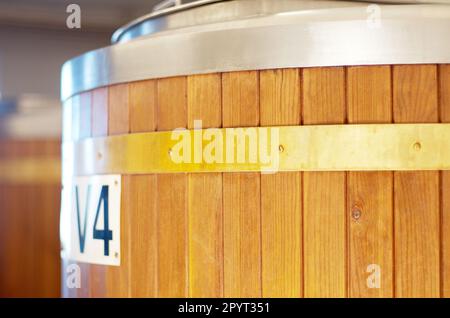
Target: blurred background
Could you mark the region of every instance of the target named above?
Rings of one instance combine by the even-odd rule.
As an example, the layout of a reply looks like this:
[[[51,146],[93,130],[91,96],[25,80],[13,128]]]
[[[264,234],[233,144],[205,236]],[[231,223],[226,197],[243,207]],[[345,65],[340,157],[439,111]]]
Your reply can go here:
[[[59,78],[61,66],[63,62],[77,55],[90,50],[108,45],[113,31],[117,28],[135,18],[150,12],[155,4],[160,1],[153,0],[21,0],[0,0],[0,96],[12,97],[27,93],[41,94],[59,98]],[[67,29],[66,24],[66,7],[73,2],[81,6],[81,29]]]
[[[159,1],[151,0],[0,0],[0,297],[60,297],[60,249],[59,236],[61,140],[60,70],[64,62],[84,52],[109,45],[112,32],[125,23],[150,12]],[[67,14],[66,9],[73,2],[81,7],[81,29],[69,29],[66,25]]]

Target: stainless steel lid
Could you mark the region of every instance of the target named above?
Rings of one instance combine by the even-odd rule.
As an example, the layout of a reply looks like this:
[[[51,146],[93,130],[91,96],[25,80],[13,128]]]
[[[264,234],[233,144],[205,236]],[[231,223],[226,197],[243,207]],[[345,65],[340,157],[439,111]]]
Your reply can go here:
[[[26,139],[59,138],[61,131],[61,103],[57,99],[35,94],[26,94],[19,97],[0,100],[0,137]]]
[[[161,9],[134,21],[115,32],[111,46],[86,53],[65,63],[62,70],[61,97],[63,101],[75,94],[102,86],[148,79],[185,75],[232,71],[280,68],[355,65],[436,63],[450,63],[450,0],[429,0],[396,1],[382,0],[375,4],[362,1],[294,0],[202,0],[195,3]]]
[[[376,1],[364,0],[333,1],[311,0],[302,1],[294,0],[278,0],[277,2],[264,0],[248,1],[212,0],[200,0],[184,3],[180,0],[165,0],[155,7],[153,12],[134,20],[115,31],[111,40],[112,43],[123,43],[141,36],[153,34],[160,32],[193,26],[207,25],[207,24],[223,22],[231,22],[240,19],[249,18],[253,18],[298,10],[315,10],[348,7],[357,5],[350,2],[364,2],[386,4],[430,4],[445,3],[450,4],[450,0],[380,0]]]

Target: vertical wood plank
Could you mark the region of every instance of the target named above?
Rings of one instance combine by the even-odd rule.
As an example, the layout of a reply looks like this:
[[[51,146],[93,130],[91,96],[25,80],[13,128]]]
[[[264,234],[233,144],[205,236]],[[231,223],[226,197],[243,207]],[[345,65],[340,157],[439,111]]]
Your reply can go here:
[[[130,112],[129,97],[129,84],[120,84],[109,87],[108,104],[108,110],[109,114],[108,121],[108,135],[126,134],[130,132],[130,120],[129,116]]]
[[[344,172],[306,172],[303,174],[304,226],[304,297],[347,297],[346,266],[346,240],[345,189],[346,177]],[[317,68],[303,69],[302,77],[303,83],[303,124],[339,124],[345,122],[345,72],[343,67],[330,67],[328,68]]]
[[[223,117],[222,122],[224,127],[237,127],[258,126],[260,121],[259,118],[259,73],[256,71],[249,71],[243,72],[222,73],[222,91],[223,106],[222,113]]]
[[[148,132],[155,131],[157,122],[156,114],[157,110],[156,103],[157,105],[156,80],[143,81],[130,83],[130,126],[131,132]]]
[[[187,228],[187,176],[183,174],[159,174],[157,178],[158,234],[158,297],[186,297],[188,293],[188,260],[187,239],[188,235]],[[176,77],[158,80],[157,84],[158,118],[157,128],[159,131],[170,130],[187,126],[187,118],[186,77]]]
[[[42,214],[34,225],[36,229],[40,242],[40,250],[35,254],[35,258],[40,259],[41,268],[35,267],[34,273],[35,277],[41,276],[36,293],[42,297],[60,297],[60,259],[59,226],[60,195],[61,189],[59,185],[48,184],[50,185],[41,185],[41,191],[42,195],[38,195],[38,202],[42,202]],[[60,144],[58,141],[56,144],[59,149]],[[33,246],[36,246],[36,241]]]
[[[347,93],[348,105],[348,122],[351,124],[356,123],[361,124],[388,123],[392,123],[392,97],[391,70],[390,66],[356,66],[347,68]]]
[[[132,241],[130,254],[131,272],[130,278],[131,290],[131,297],[157,297],[157,212],[156,205],[157,181],[155,175],[130,176],[130,205],[129,210],[131,213],[130,219],[132,220],[130,236]]]
[[[74,128],[77,123],[76,118],[74,115],[74,101],[77,97],[75,95],[64,102],[62,106],[63,107],[62,112],[63,113],[62,140],[64,142],[69,142],[73,141],[73,136]],[[67,283],[68,275],[66,268],[74,262],[66,258],[61,258],[61,289],[62,291],[61,296],[67,298],[75,298],[77,295],[76,289],[72,288],[68,288]]]
[[[60,253],[58,232],[59,196],[59,186],[51,184],[42,184],[38,182],[17,182],[17,180],[2,180],[0,184],[0,297],[58,297],[60,290]],[[10,160],[36,159],[48,157],[52,158],[57,156],[60,143],[60,140],[38,140],[9,138],[0,141],[0,158]],[[76,290],[72,293],[76,295]]]
[[[42,242],[40,236],[38,239],[39,230],[35,228],[35,223],[37,218],[35,213],[36,209],[35,205],[33,201],[37,202],[37,197],[42,194],[42,188],[35,184],[20,184],[20,192],[18,193],[17,200],[22,200],[20,207],[15,213],[19,216],[19,224],[17,236],[19,238],[16,244],[17,253],[20,258],[19,264],[29,264],[33,263],[34,256],[36,252],[33,248],[34,240]],[[19,265],[18,269],[20,285],[17,286],[22,293],[23,296],[30,297],[37,292],[38,283],[42,282],[34,274],[35,269],[27,266],[21,268]],[[31,158],[38,145],[33,143],[32,141],[20,141],[18,143],[20,151],[20,157]],[[40,207],[38,213],[42,213],[42,207]],[[28,198],[28,200],[23,200],[24,198]],[[40,259],[37,263],[41,263]]]
[[[10,231],[8,237],[10,244],[8,258],[9,265],[8,272],[8,279],[10,283],[10,295],[18,297],[31,297],[31,293],[34,286],[34,281],[31,274],[30,268],[26,266],[20,266],[20,264],[26,264],[30,262],[30,258],[27,254],[31,252],[30,247],[33,236],[28,220],[34,215],[30,215],[30,207],[28,203],[24,198],[28,198],[32,193],[32,185],[28,184],[13,183],[9,185],[10,193],[9,197],[11,201],[10,206],[9,227]],[[13,158],[22,158],[29,155],[29,142],[21,142],[14,139],[11,150]]]
[[[224,248],[224,297],[261,297],[261,258],[260,199],[260,179],[258,173],[231,173],[223,175]]]
[[[442,273],[441,281],[442,287],[442,292],[441,296],[446,298],[450,297],[450,171],[442,171],[442,177],[441,188],[442,186],[441,199],[442,205],[441,209],[442,213],[441,236],[441,254],[442,258],[441,262],[442,268],[441,267]],[[441,122],[446,123],[450,123],[450,64],[439,65],[439,101]]]
[[[302,175],[299,171],[290,173],[262,174],[261,179],[262,267],[262,297],[301,297],[303,293],[302,285]],[[294,125],[299,125],[301,120],[300,97],[300,78],[298,69],[285,69],[283,70],[269,70],[260,72],[260,106],[261,126]]]
[[[279,70],[268,70],[260,72],[260,118],[261,126],[292,125],[300,125],[301,121],[301,107],[300,84],[300,73],[299,69],[283,69]]]
[[[131,273],[131,232],[131,203],[133,199],[132,186],[132,177],[128,175],[123,175],[121,185],[121,204],[120,211],[121,233],[121,250],[120,255],[121,265],[118,267],[108,266],[106,274],[107,297],[129,297],[131,293],[130,277]],[[130,132],[129,111],[129,84],[120,84],[109,87],[108,106],[108,135],[126,134]]]
[[[189,76],[187,80],[188,110],[188,128],[192,129],[194,128],[193,123],[194,120],[202,120],[203,128],[220,128],[222,125],[222,91],[221,74],[208,74],[204,75],[199,75]]]
[[[108,132],[108,105],[109,89],[106,87],[102,88],[98,88],[92,91],[92,117],[91,115],[92,123],[92,136],[95,137],[107,136]]]
[[[141,175],[139,176],[130,176],[130,181],[131,185],[130,192],[129,208],[130,216],[130,241],[132,242],[130,254],[131,272],[130,276],[131,292],[131,297],[157,297],[157,209],[156,204],[157,182],[156,175]],[[156,125],[156,81],[151,80],[132,83],[130,85],[130,127],[131,133],[155,131]]]
[[[189,235],[189,297],[223,297],[223,245],[222,202],[222,173],[198,173],[189,175],[189,199],[188,203]],[[202,128],[221,127],[222,118],[221,91],[221,74],[216,74],[189,76],[187,80],[188,112],[188,128],[194,129],[194,120],[202,120]]]
[[[393,186],[393,172],[349,172],[347,187],[348,199],[347,210],[349,229],[349,297],[393,297],[393,291]],[[360,66],[347,68],[348,123],[352,124],[361,123],[388,123],[392,122],[391,79],[390,66]],[[367,281],[370,274],[377,274],[368,266],[373,265],[379,266],[380,276],[379,287],[376,280],[373,285],[368,285]]]
[[[215,175],[199,174],[193,174],[189,176],[189,287],[189,297],[222,297],[223,293],[223,260],[222,227],[222,178],[220,174]]]
[[[9,249],[8,240],[9,228],[8,224],[9,220],[9,215],[6,213],[0,213],[0,280],[2,283],[0,286],[0,297],[4,298],[8,296],[9,285],[8,278],[8,257]],[[2,211],[6,211],[10,210],[9,206],[11,201],[8,200],[9,194],[9,190],[8,184],[4,181],[0,181],[0,208]],[[4,160],[9,158],[10,154],[11,142],[6,139],[0,138],[0,159]]]
[[[434,123],[438,122],[437,85],[437,72],[436,65],[397,65],[393,67],[393,114],[395,123]]]
[[[224,297],[261,297],[261,226],[260,203],[260,173],[225,173],[223,177],[224,251]],[[222,119],[223,127],[230,127],[259,126],[259,73],[254,71],[222,73]]]
[[[187,297],[187,235],[186,204],[187,178],[183,175],[168,174],[166,175],[158,175],[157,187],[158,189],[158,242],[158,297]]]
[[[108,100],[109,90],[106,86],[105,88],[98,88],[92,91],[92,113],[91,117],[92,121],[92,137],[103,137],[108,135]],[[90,264],[90,289],[91,297],[98,298],[102,298],[107,296],[107,284],[106,274],[107,266],[94,264]]]
[[[79,137],[80,139],[84,138],[88,138],[92,136],[92,91],[88,91],[80,94],[80,99],[79,120]]]
[[[161,79],[157,81],[157,99],[158,103],[157,112],[158,119],[157,128],[158,131],[166,131],[178,128],[187,128],[187,101],[186,103],[187,95],[187,87],[186,77],[173,77],[171,78]]]
[[[435,171],[425,172],[395,172],[394,176],[395,224],[395,296],[400,297],[440,297],[440,259],[439,254],[440,242],[439,172]],[[437,84],[437,72],[436,65],[402,65],[393,67],[393,101],[394,119],[395,123],[420,122],[438,122]]]
[[[73,119],[72,126],[74,130],[72,136],[74,141],[77,141],[86,138],[90,137],[92,132],[91,125],[92,124],[91,117],[91,109],[92,96],[91,92],[84,92],[74,98],[72,105],[73,109]],[[77,298],[83,298],[90,297],[90,288],[89,284],[90,280],[90,264],[84,263],[77,263],[80,268],[81,282],[80,287],[77,291]]]
[[[7,242],[8,234],[8,215],[5,213],[0,213],[0,280],[2,283],[0,286],[0,297],[5,298],[7,295],[7,260],[8,246]],[[0,209],[3,211],[9,211],[8,190],[8,186],[6,182],[0,180]],[[0,138],[0,159],[4,160],[8,158],[10,143],[6,139]]]
[[[57,182],[49,184],[38,183],[33,187],[32,194],[29,198],[29,207],[34,235],[30,245],[33,250],[32,254],[33,260],[30,264],[35,264],[32,268],[32,274],[35,284],[33,295],[40,297],[60,297],[60,282],[61,280],[60,263],[59,216],[60,210],[60,199],[61,187]],[[37,157],[60,158],[60,151],[61,141],[56,137],[43,140],[39,140],[33,141],[32,153]],[[36,205],[39,203],[40,212],[37,212]],[[59,169],[56,165],[53,169]]]

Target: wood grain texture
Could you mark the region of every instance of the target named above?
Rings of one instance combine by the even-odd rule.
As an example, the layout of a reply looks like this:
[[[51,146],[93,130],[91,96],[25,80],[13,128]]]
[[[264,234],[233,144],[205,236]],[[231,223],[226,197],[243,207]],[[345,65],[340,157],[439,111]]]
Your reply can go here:
[[[350,297],[393,297],[393,248],[394,244],[393,237],[393,198],[392,194],[393,184],[393,177],[391,172],[351,172],[348,176],[348,198],[349,250],[349,279]],[[375,277],[379,268],[379,288]],[[368,281],[374,276],[374,280],[369,286]],[[379,266],[378,269],[372,269],[371,265]],[[361,213],[359,215],[353,213]]]
[[[286,172],[267,175],[256,173],[226,173],[138,175],[123,176],[121,217],[122,231],[121,268],[87,264],[88,276],[74,296],[153,297],[425,297],[450,296],[450,176],[449,172],[418,171],[414,172]],[[181,127],[193,128],[193,121],[200,119],[204,128],[312,124],[441,122],[450,122],[450,65],[411,65],[407,66],[366,66],[271,70],[188,76],[138,82],[102,88],[74,98],[74,104],[92,103],[91,113],[80,107],[73,109],[73,135],[77,138],[173,129]],[[381,265],[381,288],[367,288],[369,264]],[[14,219],[10,230],[15,240],[21,227],[33,233],[32,224],[50,224],[45,221],[26,224]],[[6,203],[8,209],[20,209],[30,214],[32,210],[25,202]],[[7,277],[1,276],[9,287],[20,273],[17,268]],[[10,191],[21,191],[32,199],[33,190],[21,187]],[[36,195],[48,199],[52,196],[49,187]],[[0,198],[11,197],[0,184]],[[50,245],[48,237],[38,241]],[[16,255],[17,251],[9,249],[7,255]],[[43,260],[37,267],[48,267]],[[0,214],[0,223],[7,219]],[[0,264],[5,257],[0,253]],[[24,272],[26,278],[33,272]],[[356,218],[354,210],[361,212]],[[19,147],[17,153],[25,151]]]
[[[8,260],[7,256],[8,246],[8,240],[7,242],[8,234],[7,228],[8,220],[8,213],[0,213],[0,280],[2,283],[0,286],[0,297],[7,297],[7,292],[8,288],[7,283],[7,274]],[[8,183],[0,181],[0,206],[2,210],[7,211],[9,210],[8,189]],[[9,156],[11,142],[4,138],[0,138],[0,159],[7,159]]]
[[[442,171],[441,174],[441,204],[442,202],[441,211],[442,212],[441,219],[442,222],[441,227],[441,245],[442,243],[441,252],[441,271],[442,275],[441,280],[441,288],[442,286],[441,296],[448,298],[450,297],[450,171]],[[439,96],[440,114],[441,122],[446,123],[450,123],[450,65],[439,65]]]
[[[187,297],[188,293],[188,267],[187,234],[187,200],[186,196],[187,188],[187,178],[185,175],[169,174],[162,174],[157,176],[158,232],[158,297]]]
[[[393,249],[394,245],[393,234],[393,172],[349,172],[347,183],[347,210],[349,229],[349,297],[392,297],[394,289],[393,284]],[[390,123],[392,118],[391,66],[371,66],[369,67],[348,67],[347,72],[348,121],[351,124],[364,123]],[[376,273],[368,267],[373,264],[379,266],[380,274],[379,287],[376,281],[372,281],[375,285],[367,285],[371,275]],[[353,218],[353,213],[360,213],[360,215],[355,214]]]
[[[61,277],[59,237],[58,233],[59,223],[59,202],[60,188],[57,184],[21,183],[2,181],[0,185],[0,286],[0,297],[58,297],[60,293],[60,283]],[[59,148],[60,140],[5,139],[0,141],[0,159],[18,160],[57,156],[59,152],[54,148]]]
[[[156,103],[157,104],[156,80],[148,80],[146,81],[142,81],[130,83],[129,89],[130,99],[130,126],[131,132],[148,132],[156,130],[157,119],[156,115],[157,111]]]
[[[60,200],[61,186],[56,183],[54,184],[37,185],[28,199],[28,206],[30,210],[32,225],[34,234],[33,239],[30,245],[33,250],[33,260],[28,264],[34,264],[33,268],[32,277],[36,282],[34,295],[40,295],[40,297],[60,297],[61,283],[61,273],[59,229]],[[61,141],[58,139],[47,139],[35,142],[38,149],[34,150],[40,156],[53,158],[60,157],[60,145]],[[40,212],[36,213],[38,210],[39,207]]]
[[[345,71],[343,67],[324,67],[320,68],[303,68],[302,79],[303,116],[302,120],[305,125],[334,124],[344,124],[346,114],[345,99]]]
[[[302,174],[298,172],[287,173],[261,174],[261,202],[262,266],[262,297],[301,297],[303,293],[302,287],[303,283],[302,262]],[[261,126],[294,125],[299,125],[301,120],[300,89],[299,69],[287,69],[285,70],[269,70],[260,72],[260,108]]]
[[[108,111],[109,89],[107,88],[99,88],[92,91],[92,113],[91,117],[92,121],[92,137],[103,137],[108,135]],[[90,296],[96,298],[103,298],[107,296],[107,289],[106,278],[107,266],[94,264],[90,264],[90,282],[89,280],[90,287]]]
[[[302,194],[302,184],[301,173],[277,173],[273,175],[261,175],[262,251],[262,297],[301,297],[303,293],[302,286],[303,279],[302,266]]]
[[[130,209],[131,214],[130,219],[132,220],[131,227],[131,241],[132,241],[130,254],[131,272],[130,282],[131,288],[131,297],[157,297],[157,220],[156,199],[157,187],[155,175],[132,176],[130,192],[131,196],[130,200],[131,204]]]
[[[436,65],[397,65],[393,67],[393,114],[395,123],[437,123],[439,115],[437,100],[438,96],[437,91],[437,70]]]
[[[130,219],[132,220],[131,227],[131,245],[130,249],[131,277],[130,276],[131,297],[157,297],[157,221],[156,198],[157,188],[155,175],[144,176],[132,176],[130,186],[130,210],[131,214]]]
[[[91,91],[87,91],[80,94],[79,122],[79,134],[78,138],[80,139],[87,138],[92,136],[92,100],[93,96]]]
[[[189,177],[189,297],[223,297],[223,236],[222,213],[222,178],[221,174],[191,174]]]
[[[187,189],[188,179],[185,174],[159,174],[157,180],[158,237],[158,297],[186,297],[188,293],[188,246]],[[176,77],[158,80],[157,84],[158,118],[157,129],[161,131],[184,127],[187,127],[187,118],[186,77]]]
[[[356,123],[360,124],[387,123],[392,123],[392,101],[391,66],[356,66],[347,68],[347,84],[346,82],[347,91],[348,123],[352,124]]]
[[[440,297],[440,242],[439,172],[434,171],[430,172],[394,172],[395,217],[395,297]],[[393,67],[393,99],[394,121],[398,123],[417,122],[438,122],[437,83],[437,70],[435,65],[403,65]]]
[[[260,173],[225,173],[223,177],[224,266],[224,297],[261,297],[261,225],[260,202]],[[226,73],[222,74],[222,116],[223,127],[259,126],[259,75],[257,71]]]
[[[224,127],[236,127],[259,126],[259,73],[256,71],[249,71],[245,72],[222,73],[223,105],[222,111],[223,115],[222,123]]]
[[[345,184],[346,174],[342,172],[305,172],[303,176],[304,222],[304,297],[347,297],[347,271],[346,267],[347,257],[346,243]],[[303,69],[302,78],[303,88],[303,124],[339,124],[345,122],[345,73],[343,67],[334,67],[332,68],[319,68]]]
[[[6,228],[8,240],[13,243],[9,244],[6,250],[7,267],[6,270],[7,276],[4,285],[8,297],[31,297],[34,282],[30,280],[30,268],[23,265],[27,262],[26,254],[30,252],[29,245],[32,238],[32,233],[22,232],[29,229],[27,222],[31,216],[27,211],[26,202],[23,198],[29,196],[31,191],[30,185],[22,184],[8,184],[9,212],[7,219],[8,228]],[[13,142],[10,148],[10,158],[18,158],[28,155],[27,143]]]
[[[102,136],[106,136],[108,132],[108,104],[109,90],[108,86],[103,88],[99,88],[92,91],[92,113],[91,117],[92,121],[92,136],[95,137]]]
[[[230,173],[223,175],[223,202],[224,224],[224,297],[261,297],[261,226],[260,203],[260,175],[257,173]]]
[[[186,103],[187,95],[187,82],[186,77],[173,77],[171,78],[159,79],[157,82],[157,101],[158,105],[157,110],[158,121],[157,126],[157,131],[163,131],[172,130],[178,128],[187,128],[187,101]]]
[[[63,135],[63,142],[72,142],[78,135],[79,120],[78,111],[79,107],[76,102],[74,101],[79,101],[79,96],[73,96],[62,104],[63,110],[63,125],[62,129]],[[67,281],[69,272],[67,271],[68,267],[76,262],[62,257],[61,262],[61,296],[67,298],[77,298],[77,289],[73,288],[68,288]]]
[[[130,264],[131,271],[130,275],[131,293],[131,297],[157,297],[157,235],[158,231],[157,226],[157,179],[156,175],[142,175],[140,176],[130,176],[131,181],[130,196],[130,241],[132,242],[130,253]],[[151,80],[132,83],[130,85],[130,127],[131,133],[144,132],[150,132],[155,130],[157,121],[156,114],[157,107],[156,100],[156,81]]]
[[[93,97],[91,92],[85,92],[72,98],[72,102],[67,105],[68,107],[72,107],[72,127],[71,140],[76,141],[90,137],[92,133],[92,99]],[[64,293],[69,297],[85,298],[90,296],[91,287],[90,284],[91,277],[90,276],[90,264],[84,263],[77,263],[80,269],[80,288],[70,288],[63,286],[68,290]],[[69,260],[69,264],[73,264]]]
[[[73,141],[79,141],[79,140],[91,137],[92,131],[92,92],[86,92],[81,94],[74,100],[72,104],[74,116],[75,121],[72,122],[74,130],[72,134],[73,138]],[[80,268],[81,281],[80,286],[76,291],[77,298],[85,298],[90,297],[90,264],[84,263],[76,263]]]
[[[35,253],[41,266],[36,266],[33,276],[38,279],[37,291],[44,297],[60,297],[61,276],[60,259],[59,224],[60,199],[61,186],[57,185],[44,185],[41,190],[42,196],[38,195],[37,200],[42,202],[43,213],[38,219],[33,226],[35,227],[37,236],[34,240],[35,244],[40,241],[39,245],[43,247],[40,252]],[[60,142],[52,144],[52,148],[55,144],[59,148]],[[35,211],[36,207],[34,204],[31,211]]]
[[[222,174],[218,173],[199,173],[189,175],[188,180],[189,195],[188,200],[189,250],[189,297],[223,297],[223,249]],[[221,95],[221,74],[210,74],[189,76],[187,80],[188,101],[188,128],[194,128],[194,120],[202,120],[202,128],[221,127],[222,114]]]
[[[222,78],[221,74],[208,74],[204,75],[195,75],[187,77],[187,93],[188,97],[187,101],[188,105],[188,128],[194,128],[194,120],[202,120],[203,128],[218,128],[222,127]]]
[[[440,293],[439,244],[439,180],[437,172],[416,172],[412,173],[396,172],[395,179],[395,279],[396,297],[439,297]]]
[[[94,264],[90,264],[89,269],[89,273],[90,297],[95,298],[104,298],[108,296],[107,287],[108,289],[107,280],[107,266]]]
[[[129,297],[131,294],[131,283],[130,279],[131,275],[131,221],[133,193],[133,180],[131,176],[123,175],[121,182],[121,205],[120,209],[121,243],[120,259],[122,264],[119,267],[109,266],[106,273],[106,283],[107,297]],[[129,109],[129,84],[120,84],[109,87],[108,108],[108,135],[126,134],[130,132]]]
[[[292,125],[300,125],[301,119],[300,73],[299,69],[282,69],[280,70],[268,70],[260,72],[260,118],[261,126]]]
[[[129,94],[129,84],[120,84],[109,87],[108,108],[109,113],[108,120],[108,135],[126,134],[130,132],[130,120],[129,115],[130,111]]]
[[[440,65],[438,70],[439,74],[439,97],[440,113],[441,121],[446,123],[450,121],[450,64],[443,64],[445,65]]]

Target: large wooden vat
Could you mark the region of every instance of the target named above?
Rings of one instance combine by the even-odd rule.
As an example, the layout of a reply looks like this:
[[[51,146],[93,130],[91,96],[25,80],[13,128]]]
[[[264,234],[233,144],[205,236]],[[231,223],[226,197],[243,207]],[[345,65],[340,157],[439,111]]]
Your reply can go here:
[[[450,293],[450,181],[447,133],[450,114],[450,50],[444,36],[450,27],[450,7],[443,5],[417,6],[413,5],[381,6],[383,17],[378,28],[365,22],[367,3],[290,1],[256,1],[244,0],[212,4],[164,16],[155,15],[138,21],[115,34],[114,40],[123,42],[75,59],[64,66],[62,87],[65,113],[65,155],[71,163],[64,178],[64,189],[70,189],[62,206],[63,216],[73,214],[73,185],[78,176],[121,175],[120,207],[110,207],[120,214],[120,250],[110,252],[121,261],[112,266],[94,256],[83,258],[78,248],[78,233],[74,233],[74,218],[66,217],[61,225],[65,267],[78,264],[81,282],[77,288],[65,288],[63,296],[74,297],[448,297]],[[202,120],[202,128],[255,127],[281,127],[280,136],[287,142],[278,145],[281,172],[265,173],[250,165],[185,165],[180,169],[159,158],[173,155],[173,148],[165,148],[164,134],[157,133],[185,127],[193,134],[194,120]],[[237,12],[243,13],[233,21],[195,27],[184,33],[170,27],[206,16],[213,20]],[[150,29],[151,22],[168,28],[165,35],[131,39]],[[300,164],[301,153],[314,153],[324,160],[309,159]],[[303,138],[309,133],[319,137],[300,150]],[[333,138],[343,129],[351,129],[347,139]],[[285,136],[290,129],[282,126],[292,126],[298,143]],[[390,131],[380,142],[373,141],[386,129]],[[333,9],[324,13],[319,10],[323,5]],[[345,19],[336,21],[336,14],[345,14]],[[399,146],[404,138],[408,147]]]
[[[61,118],[60,103],[56,100],[34,95],[26,95],[14,100],[0,102],[0,109],[3,113],[0,117],[0,297],[60,297],[60,245],[58,236],[60,195],[60,142]]]

